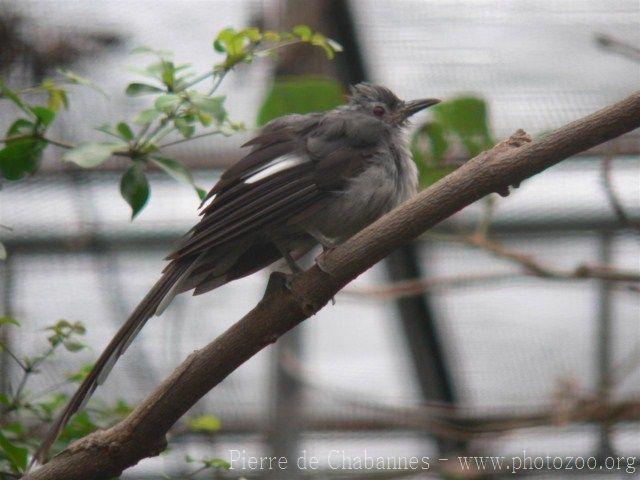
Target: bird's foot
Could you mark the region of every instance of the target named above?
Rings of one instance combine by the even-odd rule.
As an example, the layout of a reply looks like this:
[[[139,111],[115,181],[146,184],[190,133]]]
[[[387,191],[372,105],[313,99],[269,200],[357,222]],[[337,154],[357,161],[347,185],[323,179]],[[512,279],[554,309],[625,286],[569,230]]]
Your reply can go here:
[[[324,266],[324,259],[325,255],[335,249],[338,243],[325,237],[321,240],[322,252],[315,257],[315,262],[321,270],[325,273],[329,274],[328,270]]]

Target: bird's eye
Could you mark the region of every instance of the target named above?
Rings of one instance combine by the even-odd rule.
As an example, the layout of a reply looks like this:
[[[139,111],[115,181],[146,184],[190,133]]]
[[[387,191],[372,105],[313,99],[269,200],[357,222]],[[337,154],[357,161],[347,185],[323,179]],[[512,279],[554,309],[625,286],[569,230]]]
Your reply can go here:
[[[385,113],[385,109],[381,106],[375,106],[373,109],[373,114],[379,117],[382,117]]]

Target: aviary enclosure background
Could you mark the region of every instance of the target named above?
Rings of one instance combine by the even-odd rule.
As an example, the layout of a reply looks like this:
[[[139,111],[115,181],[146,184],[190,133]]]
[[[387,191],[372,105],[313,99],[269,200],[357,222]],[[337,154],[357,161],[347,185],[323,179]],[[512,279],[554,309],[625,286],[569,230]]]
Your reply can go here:
[[[637,284],[573,278],[541,278],[515,257],[448,237],[476,231],[488,209],[483,202],[465,210],[403,252],[360,277],[319,314],[244,365],[197,405],[192,414],[213,414],[221,423],[213,432],[179,431],[171,441],[171,451],[144,461],[121,477],[134,480],[184,472],[184,455],[230,458],[230,450],[245,450],[247,455],[316,455],[322,460],[320,471],[304,473],[319,478],[389,478],[406,472],[366,472],[331,468],[327,461],[333,450],[345,456],[398,456],[527,455],[637,456],[640,452],[640,297]],[[64,112],[54,134],[72,140],[96,138],[95,126],[138,110],[145,100],[126,98],[121,91],[134,74],[121,67],[138,61],[127,53],[140,44],[174,51],[176,58],[203,68],[212,63],[211,37],[224,26],[308,24],[330,35],[337,28],[348,59],[325,68],[305,61],[258,62],[231,74],[223,88],[231,115],[251,127],[277,73],[325,73],[344,83],[357,76],[386,85],[405,98],[474,95],[486,101],[493,138],[502,139],[520,127],[535,136],[615,101],[637,89],[640,78],[640,7],[637,1],[375,1],[371,0],[300,2],[243,0],[230,2],[4,1],[0,5],[7,41],[0,41],[1,74],[12,85],[28,85],[50,74],[59,63],[96,82],[111,97],[108,101],[92,90],[74,90],[71,111]],[[62,164],[50,149],[42,171],[25,182],[1,185],[0,222],[13,230],[0,232],[9,257],[0,264],[0,303],[3,314],[20,319],[22,328],[2,327],[2,340],[22,356],[39,350],[46,340],[40,329],[61,318],[86,324],[88,350],[58,355],[28,386],[32,392],[44,391],[93,358],[154,281],[171,244],[196,221],[197,197],[159,172],[151,172],[152,201],[134,222],[118,193],[118,162],[88,172]],[[528,256],[544,269],[569,276],[581,265],[605,265],[638,273],[640,254],[637,226],[640,219],[640,144],[637,131],[564,163],[524,183],[508,197],[494,199],[488,237],[507,252]],[[189,353],[228,327],[260,299],[267,275],[258,274],[201,297],[180,296],[163,316],[151,321],[95,396],[100,401],[138,402]],[[225,138],[203,138],[175,148],[173,155],[193,167],[198,184],[211,187],[223,166],[237,159],[247,133]],[[424,292],[401,296],[388,285],[417,274],[426,279]],[[300,472],[231,471],[220,475],[253,478],[298,477]],[[3,389],[19,372],[6,354],[0,360]],[[627,223],[615,212],[611,189],[626,214]],[[620,416],[615,405],[636,405],[631,414]],[[535,471],[527,473],[563,477],[567,471]],[[415,121],[419,126],[430,118],[428,112]]]

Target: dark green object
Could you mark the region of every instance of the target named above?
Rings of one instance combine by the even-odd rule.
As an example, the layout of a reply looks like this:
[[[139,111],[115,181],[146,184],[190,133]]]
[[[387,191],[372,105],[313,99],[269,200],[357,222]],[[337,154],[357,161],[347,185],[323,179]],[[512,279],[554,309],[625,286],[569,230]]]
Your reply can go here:
[[[459,144],[470,159],[484,150],[491,148],[495,143],[490,132],[486,102],[480,98],[465,96],[443,102],[433,107],[432,112],[434,119],[423,124],[415,133],[411,141],[411,150],[420,174],[420,184],[424,187],[431,185],[455,169],[455,165],[446,164],[445,160],[453,144]]]
[[[28,174],[33,173],[37,170],[42,156],[42,150],[48,145],[46,141],[36,138],[24,138],[7,142],[5,147],[0,152],[0,169],[2,176],[8,180],[19,180]]]
[[[281,116],[294,113],[305,114],[313,112],[330,110],[343,103],[343,97],[344,93],[340,84],[334,80],[328,78],[300,76],[301,77],[285,77],[277,80],[271,88],[259,111],[257,121],[259,126]]]
[[[123,197],[131,207],[132,211],[132,220],[142,210],[149,198],[149,184],[144,171],[144,164],[141,162],[136,162],[122,175],[120,186],[120,190]]]

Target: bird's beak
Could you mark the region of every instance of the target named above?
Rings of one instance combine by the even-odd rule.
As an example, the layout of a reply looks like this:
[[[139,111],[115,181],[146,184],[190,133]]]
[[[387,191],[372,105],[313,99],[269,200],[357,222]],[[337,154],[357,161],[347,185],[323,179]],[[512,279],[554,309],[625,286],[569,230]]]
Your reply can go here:
[[[442,101],[438,99],[429,98],[431,99],[422,99],[414,100],[406,102],[403,108],[403,113],[405,119],[424,109],[437,104]]]

